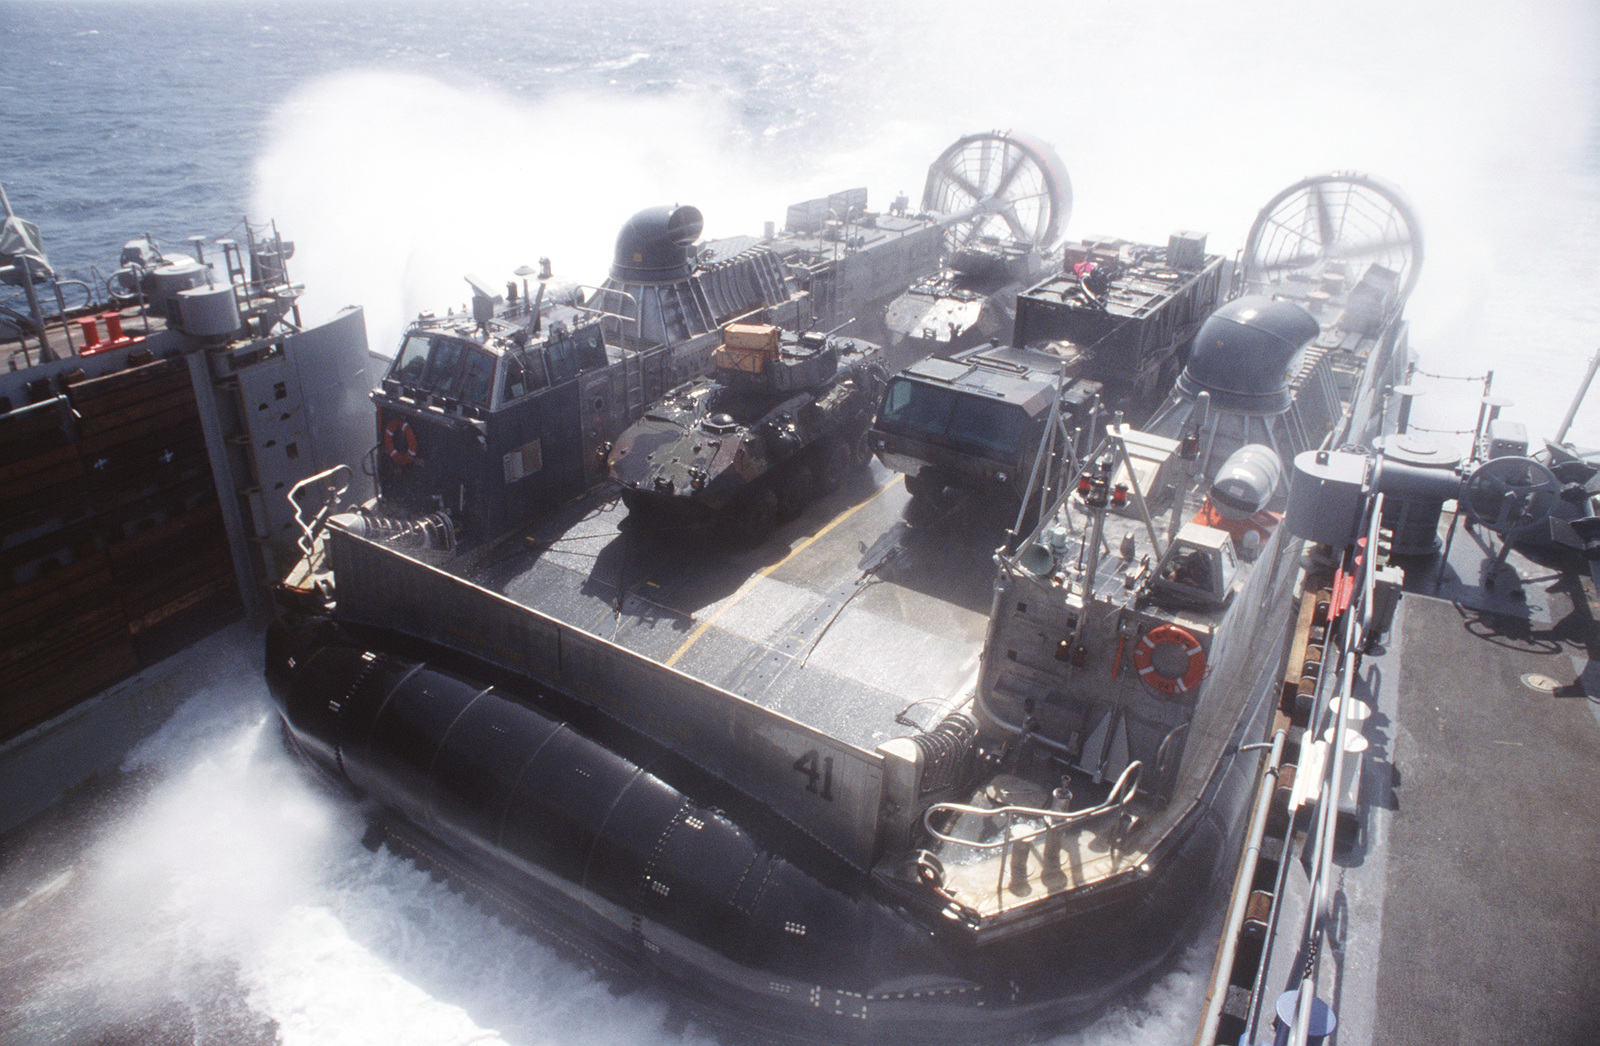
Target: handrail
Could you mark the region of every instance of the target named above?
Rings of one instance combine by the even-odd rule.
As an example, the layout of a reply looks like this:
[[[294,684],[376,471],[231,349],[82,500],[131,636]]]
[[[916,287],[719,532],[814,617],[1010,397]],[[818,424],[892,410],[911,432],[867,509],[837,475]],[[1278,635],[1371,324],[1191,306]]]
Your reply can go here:
[[[1278,779],[1287,732],[1279,728],[1270,742],[1270,755],[1260,773],[1257,797],[1220,944],[1204,1017],[1196,1040],[1196,1044],[1214,1044],[1226,992],[1224,986],[1231,976],[1239,930],[1245,918],[1274,792],[1273,782]]]
[[[1357,658],[1365,645],[1366,632],[1371,622],[1371,594],[1383,497],[1379,493],[1368,506],[1367,550],[1361,565],[1362,616],[1359,627],[1349,607],[1341,643],[1339,708],[1332,741],[1333,752],[1320,787],[1311,890],[1303,939],[1305,956],[1298,984],[1293,985],[1298,991],[1296,1012],[1288,1040],[1289,1046],[1306,1046],[1311,1021],[1320,946],[1332,917],[1331,895],[1328,886],[1333,855],[1339,791],[1341,786]]]
[[[1362,611],[1358,638],[1360,648],[1365,649],[1375,610],[1374,590],[1376,581],[1376,561],[1378,546],[1378,534],[1383,508],[1384,495],[1380,492],[1374,498],[1372,509],[1372,518],[1369,523],[1362,575]]]
[[[1040,475],[1053,451],[1060,408],[1059,385],[1065,382],[1065,366],[1064,362],[1058,379],[1058,393],[1052,400],[1045,424],[1045,438],[1036,452],[1027,485],[1022,498],[1017,516],[1011,530],[1019,549],[1021,545],[1020,527],[1027,515],[1028,507],[1039,481]],[[1043,504],[1049,484],[1047,476],[1045,482],[1040,489],[1040,514],[1039,527],[1045,524]]]
[[[340,504],[344,495],[348,490],[354,474],[353,469],[348,465],[342,463],[307,477],[297,483],[287,492],[286,497],[293,509],[295,521],[302,531],[302,536],[297,539],[297,544],[303,554],[309,558],[314,554],[316,538],[334,508]],[[329,493],[322,506],[308,523],[302,516],[302,506],[296,497],[303,489],[317,482],[329,479],[341,471],[347,473],[342,486],[333,491],[333,482],[326,485]]]
[[[589,304],[589,302],[598,301],[601,295],[616,295],[631,301],[637,309],[639,305],[638,299],[630,293],[621,289],[579,284],[576,288],[580,291],[593,291],[595,295],[586,302],[581,301],[572,306],[577,312],[593,314],[602,319],[611,318],[634,325],[636,334],[642,337],[642,308],[639,316],[629,316],[624,313],[612,312],[605,308]]]
[[[1095,807],[1069,812],[1018,806],[988,808],[952,803],[932,804],[923,815],[924,826],[931,835],[942,842],[982,850],[1005,849],[1018,842],[1029,841],[1051,830],[1087,822],[1124,809],[1137,794],[1142,762],[1134,760],[1123,770],[1105,801]],[[1007,819],[1006,833],[1003,838],[986,842],[964,839],[948,835],[932,827],[930,820],[934,814],[947,812],[984,816],[1005,815]],[[1023,835],[1011,835],[1011,825],[1019,818],[1039,819],[1045,823]],[[1128,793],[1118,798],[1125,787]]]

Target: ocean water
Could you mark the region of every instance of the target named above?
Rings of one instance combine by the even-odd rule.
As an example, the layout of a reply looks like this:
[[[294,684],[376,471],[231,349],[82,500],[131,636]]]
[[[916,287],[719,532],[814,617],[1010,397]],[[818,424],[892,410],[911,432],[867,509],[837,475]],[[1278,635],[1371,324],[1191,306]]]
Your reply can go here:
[[[1588,0],[1350,2],[1314,7],[1261,0],[963,4],[951,2],[376,2],[0,2],[0,176],[16,212],[38,224],[58,268],[109,273],[122,242],[147,231],[181,250],[188,235],[231,235],[244,215],[273,221],[298,247],[291,265],[310,320],[361,303],[375,347],[392,345],[411,314],[465,301],[467,271],[494,281],[547,255],[560,274],[588,284],[603,278],[617,228],[636,209],[675,201],[700,207],[710,236],[755,232],[793,201],[863,184],[880,207],[902,189],[917,197],[928,163],[961,134],[993,128],[1025,130],[1053,143],[1071,171],[1075,195],[1068,235],[1111,234],[1160,243],[1174,229],[1207,231],[1211,250],[1237,251],[1262,203],[1304,174],[1367,170],[1401,187],[1421,219],[1427,261],[1410,309],[1413,344],[1433,374],[1484,375],[1536,439],[1555,428],[1600,337],[1600,11]],[[0,864],[0,1040],[30,1043],[170,1041],[324,1043],[700,1043],[647,992],[621,996],[531,939],[514,934],[405,862],[361,849],[357,814],[309,785],[276,748],[252,648],[219,660],[216,681],[134,757],[115,815]],[[1198,1008],[1209,956],[1197,953],[1151,991],[1065,1043],[1179,1042]],[[1417,422],[1442,430],[1472,426],[1480,384],[1438,382],[1418,405]],[[1600,391],[1572,428],[1578,442],[1600,446]]]

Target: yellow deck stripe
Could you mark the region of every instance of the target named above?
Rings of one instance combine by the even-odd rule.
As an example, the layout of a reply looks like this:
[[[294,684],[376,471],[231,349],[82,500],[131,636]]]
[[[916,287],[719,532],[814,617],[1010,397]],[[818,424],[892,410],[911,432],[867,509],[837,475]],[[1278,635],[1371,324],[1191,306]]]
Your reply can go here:
[[[883,494],[902,477],[896,472],[894,479],[876,492],[873,496],[859,503],[837,517],[824,527],[800,543],[781,559],[758,572],[745,582],[736,593],[713,614],[699,624],[680,646],[663,664],[671,668],[703,635],[724,614],[741,600],[756,582],[770,575]]]

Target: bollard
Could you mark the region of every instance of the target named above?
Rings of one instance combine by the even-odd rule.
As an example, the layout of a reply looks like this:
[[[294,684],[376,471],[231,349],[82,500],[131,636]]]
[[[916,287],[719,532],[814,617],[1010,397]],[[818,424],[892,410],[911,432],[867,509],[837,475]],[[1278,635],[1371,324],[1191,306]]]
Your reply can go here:
[[[1060,850],[1062,833],[1067,829],[1062,825],[1049,818],[1047,829],[1042,837],[1041,858],[1043,870],[1047,872],[1060,869]],[[1064,782],[1062,786],[1053,790],[1049,808],[1054,811],[1067,812],[1070,808],[1072,796],[1071,790]]]
[[[1275,1005],[1276,1014],[1274,1024],[1275,1035],[1274,1046],[1287,1046],[1298,1006],[1298,989],[1281,993]],[[1337,1026],[1337,1019],[1332,1010],[1320,999],[1313,999],[1306,1042],[1308,1046],[1322,1046],[1324,1040]]]
[[[1013,891],[1020,891],[1026,887],[1028,878],[1028,869],[1030,845],[1027,840],[1018,840],[1011,843],[1010,860]]]

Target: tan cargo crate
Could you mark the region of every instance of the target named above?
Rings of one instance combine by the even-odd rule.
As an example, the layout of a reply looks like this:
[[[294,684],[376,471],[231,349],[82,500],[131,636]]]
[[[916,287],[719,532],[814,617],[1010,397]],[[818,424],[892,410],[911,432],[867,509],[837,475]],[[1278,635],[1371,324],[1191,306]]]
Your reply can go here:
[[[759,351],[770,357],[776,357],[779,350],[779,330],[776,326],[768,324],[729,324],[724,329],[724,346],[729,349],[752,351]]]

